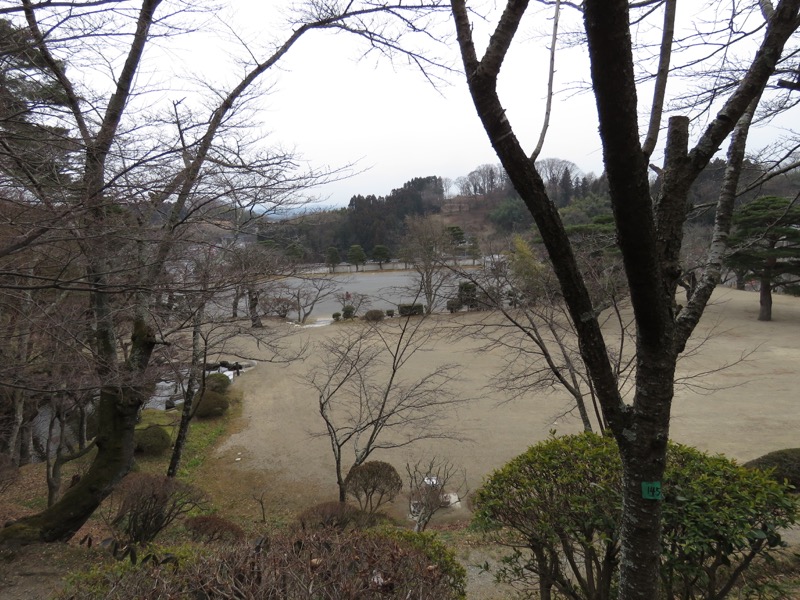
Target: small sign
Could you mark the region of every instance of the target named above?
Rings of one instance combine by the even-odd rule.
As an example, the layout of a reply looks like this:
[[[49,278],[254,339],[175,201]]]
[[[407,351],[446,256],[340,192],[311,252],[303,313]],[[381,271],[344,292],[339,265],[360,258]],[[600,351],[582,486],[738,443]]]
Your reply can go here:
[[[644,499],[657,500],[662,500],[661,487],[661,482],[642,482],[642,496]]]

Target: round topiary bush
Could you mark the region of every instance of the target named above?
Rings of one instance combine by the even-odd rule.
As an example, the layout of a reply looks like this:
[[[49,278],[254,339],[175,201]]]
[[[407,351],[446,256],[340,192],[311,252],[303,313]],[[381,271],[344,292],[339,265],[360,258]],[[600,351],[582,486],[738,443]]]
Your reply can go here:
[[[207,389],[200,398],[195,414],[198,418],[215,418],[224,414],[228,409],[230,405],[229,399],[225,395]]]
[[[393,309],[387,309],[386,312],[386,316],[390,318],[391,318],[394,316],[395,312],[395,310]]]
[[[298,520],[304,530],[335,529],[341,531],[349,529],[358,529],[371,526],[374,521],[367,513],[349,504],[336,501],[329,501],[312,506],[301,513]]]
[[[381,505],[387,502],[391,502],[401,490],[403,484],[402,479],[396,470],[391,464],[380,461],[368,461],[360,465],[353,467],[349,472],[345,480],[347,494],[355,498],[362,510],[371,514],[376,512]]]
[[[232,383],[230,379],[227,375],[220,373],[213,373],[206,376],[205,381],[205,390],[215,392],[221,394],[225,394]]]
[[[795,493],[800,493],[800,448],[791,448],[774,451],[746,463],[742,466],[749,468],[756,468],[765,471],[771,471],[770,476],[780,483],[785,482],[792,486]]]
[[[342,313],[340,312],[334,312],[332,315],[333,320],[338,322],[341,318],[342,317]]]
[[[373,309],[366,312],[364,316],[364,320],[371,322],[377,322],[382,321],[385,315],[383,311],[378,309]]]
[[[160,456],[171,447],[171,438],[169,434],[163,427],[156,425],[152,425],[145,428],[136,429],[134,433],[135,452],[148,456]]]
[[[350,319],[354,318],[356,310],[353,305],[347,305],[343,307],[342,314],[343,319]]]

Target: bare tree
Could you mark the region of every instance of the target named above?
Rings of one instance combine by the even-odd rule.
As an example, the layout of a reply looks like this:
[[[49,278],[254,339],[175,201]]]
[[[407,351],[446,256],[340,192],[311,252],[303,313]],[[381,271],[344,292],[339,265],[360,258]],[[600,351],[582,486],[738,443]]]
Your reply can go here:
[[[146,110],[137,101],[148,78],[138,76],[152,55],[145,52],[154,37],[178,34],[182,11],[170,12],[160,0],[75,4],[64,11],[61,6],[22,0],[21,4],[4,7],[4,13],[18,21],[46,79],[62,102],[58,107],[41,106],[43,118],[61,127],[63,145],[76,151],[69,167],[73,176],[53,187],[30,168],[6,171],[25,203],[37,202],[47,217],[14,228],[0,255],[17,258],[27,248],[57,241],[60,235],[74,243],[75,274],[62,269],[41,280],[14,264],[8,270],[27,279],[26,287],[68,289],[83,294],[92,334],[86,352],[99,385],[97,450],[88,472],[56,504],[39,514],[27,517],[0,531],[0,541],[14,539],[54,541],[70,539],[129,469],[133,454],[133,434],[137,415],[147,396],[152,353],[164,340],[152,310],[166,293],[170,261],[187,231],[202,221],[209,232],[219,230],[221,222],[241,226],[240,216],[256,203],[269,204],[297,187],[296,166],[285,162],[282,154],[262,148],[260,157],[242,152],[245,142],[237,115],[244,116],[249,93],[307,32],[332,28],[368,38],[372,48],[385,52],[397,51],[403,34],[423,31],[424,21],[436,4],[417,5],[411,10],[399,4],[310,2],[297,6],[284,41],[263,56],[248,47],[241,79],[226,90],[202,88],[209,96],[176,101],[166,110]],[[67,69],[65,60],[109,67],[110,93],[94,92],[81,82],[81,69]],[[231,174],[252,175],[252,185],[241,203],[227,195]],[[422,69],[434,63],[430,59],[406,50],[406,55]],[[326,172],[305,174],[305,183],[325,181]]]
[[[651,199],[648,173],[650,156],[640,141],[631,6],[627,0],[588,0],[581,5],[588,44],[593,89],[597,105],[604,156],[617,232],[637,328],[635,389],[631,403],[623,401],[591,295],[587,289],[569,239],[540,174],[523,149],[506,114],[496,86],[501,67],[528,6],[527,0],[508,0],[483,57],[478,56],[465,0],[453,0],[452,7],[465,72],[473,102],[495,151],[534,218],[553,265],[580,342],[581,352],[608,425],[617,440],[623,465],[624,480],[619,597],[623,600],[657,598],[661,505],[642,491],[646,482],[660,482],[663,477],[676,363],[697,323],[720,276],[721,264],[750,123],[763,93],[782,58],[785,45],[800,24],[798,0],[780,0],[766,20],[766,28],[755,27],[747,36],[761,35],[748,55],[752,57],[724,87],[714,86],[692,106],[715,112],[690,151],[688,116],[671,116],[667,129],[666,150],[659,196]],[[688,213],[688,188],[731,134],[725,184],[720,192],[714,233],[703,271],[687,305],[679,308],[674,299],[681,274],[680,261],[683,227]],[[662,48],[672,48],[671,26],[664,26]],[[644,19],[653,12],[648,5],[637,18]],[[730,29],[719,27],[723,40]],[[670,57],[662,50],[665,66]],[[667,9],[674,8],[675,2],[666,2]],[[737,23],[743,12],[733,15]]]
[[[446,412],[467,400],[454,395],[450,385],[457,374],[451,365],[436,367],[420,378],[406,377],[406,366],[438,332],[422,318],[401,318],[349,329],[347,334],[321,342],[313,352],[322,359],[322,366],[307,377],[305,383],[317,393],[319,413],[325,425],[325,432],[317,435],[329,437],[334,463],[334,469],[341,503],[346,499],[346,475],[353,468],[363,464],[375,450],[388,450],[406,446],[425,439],[453,438],[454,434],[443,425]],[[346,457],[352,451],[352,460]]]
[[[445,293],[453,282],[453,274],[446,264],[454,248],[452,237],[442,223],[432,216],[409,216],[406,221],[406,233],[403,239],[401,258],[410,265],[416,276],[410,288],[416,296],[421,296],[426,302],[425,314],[431,314],[443,301]]]
[[[421,459],[414,464],[406,463],[406,470],[409,486],[409,514],[415,523],[414,532],[423,532],[435,514],[444,508],[450,507],[460,502],[463,497],[467,495],[466,470],[458,467],[447,459],[434,456],[427,459]]]

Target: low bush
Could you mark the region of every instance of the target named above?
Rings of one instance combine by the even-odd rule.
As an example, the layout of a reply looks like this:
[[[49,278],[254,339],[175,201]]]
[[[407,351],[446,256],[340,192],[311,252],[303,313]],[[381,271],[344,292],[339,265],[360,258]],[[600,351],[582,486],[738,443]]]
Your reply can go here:
[[[794,488],[794,493],[800,493],[800,448],[791,448],[774,451],[746,463],[743,466],[747,468],[756,468],[769,472],[772,478],[781,483],[785,481]]]
[[[210,543],[220,542],[233,543],[243,540],[245,536],[244,531],[234,523],[224,518],[214,515],[201,515],[187,518],[183,524],[195,542]]]
[[[461,310],[463,306],[460,300],[456,299],[451,299],[446,302],[446,308],[451,314],[457,312]]]
[[[386,316],[390,318],[392,318],[393,317],[395,313],[394,309],[387,309],[386,312]]]
[[[116,533],[117,539],[123,543],[143,545],[153,541],[159,533],[174,521],[204,504],[204,496],[199,490],[174,478],[163,477],[144,473],[132,473],[125,477],[111,496],[106,509],[108,511],[107,520]]]
[[[402,304],[398,306],[399,316],[420,316],[424,314],[425,307],[421,304]]]
[[[343,531],[350,529],[358,529],[371,526],[377,521],[371,518],[369,514],[351,505],[336,500],[315,505],[302,512],[298,518],[301,527],[305,530],[333,529]]]
[[[222,373],[211,373],[205,377],[205,390],[215,392],[221,394],[226,394],[231,384],[230,378],[226,375]]]
[[[195,415],[200,418],[215,418],[224,414],[229,408],[230,402],[226,395],[215,392],[207,389],[200,397],[196,410]]]
[[[622,471],[617,447],[612,438],[584,434],[555,438],[532,447],[492,475],[476,494],[476,523],[516,551],[505,559],[499,578],[537,591],[542,596],[568,588],[573,599],[609,599],[619,561],[619,530],[621,519]],[[782,486],[758,470],[744,469],[723,456],[711,456],[681,444],[669,444],[662,493],[663,538],[660,574],[665,597],[705,599],[722,597],[757,556],[764,556],[780,544],[780,531],[798,520],[798,501]],[[579,567],[565,559],[565,554],[595,557]]]
[[[122,569],[110,567],[92,577],[92,585],[74,585],[61,594],[60,599],[89,600],[159,600],[165,598],[282,598],[288,600],[366,598],[413,598],[417,600],[464,600],[465,577],[450,551],[441,543],[431,537],[408,539],[402,534],[392,535],[373,532],[343,532],[323,531],[286,533],[263,539],[254,547],[241,544],[217,547],[178,561],[165,568],[163,561],[149,561],[139,566]]]
[[[385,315],[383,311],[378,309],[373,309],[366,312],[363,318],[367,321],[372,322],[377,322],[382,321]]]
[[[136,429],[134,433],[135,452],[148,456],[160,456],[170,448],[172,443],[170,434],[162,427],[158,425],[152,425],[144,428]]]
[[[342,312],[342,317],[345,319],[350,319],[354,318],[356,312],[356,308],[352,305],[344,305]]]
[[[332,315],[333,320],[338,322],[341,318],[342,317],[342,313],[340,312],[334,312]]]

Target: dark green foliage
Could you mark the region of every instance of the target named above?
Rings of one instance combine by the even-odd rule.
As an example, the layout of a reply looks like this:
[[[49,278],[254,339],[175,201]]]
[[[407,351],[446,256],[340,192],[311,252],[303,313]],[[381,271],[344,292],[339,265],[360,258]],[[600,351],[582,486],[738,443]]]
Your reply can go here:
[[[463,305],[459,299],[449,299],[446,303],[446,308],[450,313],[454,313],[460,311],[463,307]]]
[[[462,306],[466,306],[472,310],[478,308],[478,294],[477,285],[472,282],[460,282],[458,289],[458,301]]]
[[[214,515],[201,515],[185,519],[184,525],[194,541],[205,543],[213,543],[217,542],[234,543],[243,540],[245,536],[244,531],[234,523],[224,518]]]
[[[304,530],[334,529],[340,531],[344,531],[348,529],[358,529],[371,526],[376,522],[370,515],[362,510],[344,502],[330,501],[315,505],[302,512],[298,518],[298,522]]]
[[[748,462],[743,465],[748,468],[756,468],[768,472],[772,478],[781,483],[785,482],[794,487],[794,493],[800,493],[800,448],[791,448],[789,449],[783,449],[771,452]]]
[[[393,317],[395,313],[394,309],[387,309],[386,312],[386,316],[390,318],[392,318]]]
[[[205,390],[225,394],[228,390],[231,384],[230,378],[226,375],[222,373],[211,373],[205,377]]]
[[[375,513],[382,504],[393,500],[402,488],[402,479],[396,470],[391,464],[380,461],[368,461],[352,468],[345,479],[345,483],[347,494],[355,498],[362,510],[371,514]]]
[[[534,446],[494,473],[476,495],[476,521],[513,549],[498,577],[541,591],[557,590],[576,598],[609,599],[619,559],[619,523],[621,516],[621,463],[613,439],[588,433],[555,438]],[[684,445],[669,445],[667,470],[663,484],[663,549],[660,575],[668,598],[720,598],[756,556],[767,554],[781,540],[778,531],[796,521],[798,505],[786,488],[759,471],[746,469],[721,456],[710,456]],[[582,564],[579,571],[566,568],[565,556],[580,555],[592,557],[589,566]],[[582,576],[591,568],[591,578]]]
[[[158,425],[152,425],[144,428],[136,429],[134,434],[135,452],[148,456],[160,456],[170,448],[172,443],[170,434],[162,427]]]
[[[382,269],[382,263],[389,262],[391,255],[389,248],[384,245],[376,245],[372,251],[372,259],[377,262]]]
[[[353,305],[344,305],[342,312],[342,317],[345,319],[350,319],[354,318],[356,309]]]
[[[725,263],[743,278],[754,278],[758,280],[761,291],[761,309],[758,320],[771,321],[771,291],[781,289],[789,293],[800,293],[800,207],[785,198],[770,196],[757,199],[739,208],[734,215],[734,230],[728,239],[728,245],[732,250]]]
[[[504,200],[498,207],[489,213],[489,220],[497,227],[506,232],[518,232],[525,231],[533,225],[533,218],[522,200],[518,197]]]
[[[425,307],[421,304],[402,304],[398,306],[399,316],[423,316]]]
[[[163,477],[142,473],[132,473],[124,478],[112,495],[110,506],[112,513],[110,524],[124,543],[143,545],[153,541],[159,533],[174,521],[200,506],[204,503],[204,497],[200,491],[174,478]]]
[[[336,267],[341,261],[340,255],[338,249],[335,247],[329,247],[326,252],[325,261],[326,265],[332,269]]]
[[[447,231],[451,239],[451,241],[454,246],[458,246],[466,243],[466,238],[463,229],[459,226],[453,225],[455,226],[448,226]]]
[[[332,315],[332,319],[333,317],[334,321],[338,321],[341,319],[342,315],[342,313],[340,312],[335,312]]]
[[[382,321],[385,315],[383,311],[378,309],[373,309],[366,312],[363,318],[367,321],[372,322],[377,322]]]
[[[223,415],[229,409],[230,403],[226,395],[215,392],[207,389],[201,396],[196,409],[195,415],[200,418],[215,418]]]
[[[349,248],[348,254],[348,262],[356,266],[357,271],[358,269],[358,265],[363,265],[366,261],[366,255],[363,249],[360,245],[354,245]]]
[[[151,560],[135,568],[108,568],[101,573],[91,575],[91,585],[77,585],[65,591],[61,598],[76,600],[160,600],[168,598],[280,598],[284,600],[410,598],[417,600],[465,600],[465,571],[456,561],[451,551],[431,536],[416,536],[412,539],[403,533],[318,530],[288,532],[262,539],[254,546],[239,544],[206,548],[195,556],[190,555],[166,567]]]

